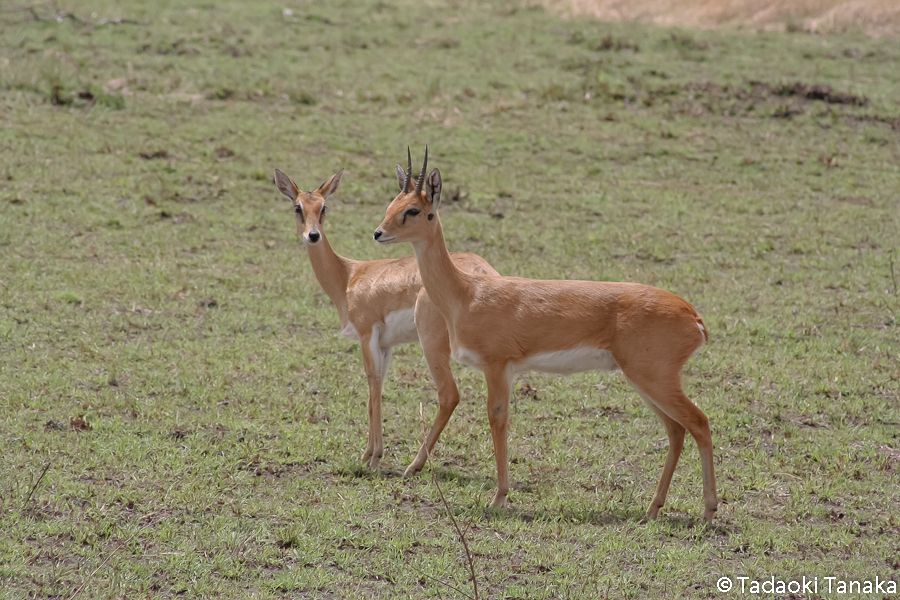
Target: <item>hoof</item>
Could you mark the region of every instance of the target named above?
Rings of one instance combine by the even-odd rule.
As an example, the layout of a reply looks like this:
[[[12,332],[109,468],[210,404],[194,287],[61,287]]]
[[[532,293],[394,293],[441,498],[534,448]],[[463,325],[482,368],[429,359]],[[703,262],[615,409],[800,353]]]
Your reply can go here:
[[[364,456],[363,460],[368,462],[368,468],[374,471],[379,469],[380,464],[381,460],[381,456],[374,454],[368,456]]]
[[[653,521],[657,519],[659,510],[663,505],[651,505],[648,509],[645,515],[642,520],[642,522],[648,522]]]
[[[495,496],[494,500],[487,506],[488,510],[497,510],[505,508],[507,505],[507,496],[505,495],[503,496]]]

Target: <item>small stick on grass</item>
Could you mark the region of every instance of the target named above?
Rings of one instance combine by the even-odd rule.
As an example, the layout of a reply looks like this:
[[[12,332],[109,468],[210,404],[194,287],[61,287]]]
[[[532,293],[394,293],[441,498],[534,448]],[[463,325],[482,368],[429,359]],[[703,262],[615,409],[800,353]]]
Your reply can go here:
[[[442,580],[428,574],[418,569],[414,566],[410,565],[414,571],[418,573],[422,576],[433,580],[461,594],[467,598],[473,598],[464,591]],[[438,590],[438,597],[441,598],[440,590]]]
[[[95,25],[100,26],[110,24],[126,24],[145,25],[147,24],[133,19],[125,18],[105,18],[98,21]]]
[[[60,11],[55,2],[51,3],[39,3],[28,6],[16,7],[2,11],[3,12],[14,12],[21,11],[30,13],[34,21],[41,22],[50,22],[55,21],[62,24],[65,19],[69,19],[81,25],[88,25],[88,23],[77,17],[73,12],[67,11]],[[38,7],[51,9],[52,14],[51,18],[43,18],[38,12]]]
[[[894,249],[892,248],[889,256],[891,277],[893,289],[893,293],[895,296],[898,295],[898,290],[894,270],[894,264],[893,259]]]
[[[427,437],[425,427],[423,403],[420,403],[420,419],[423,437],[423,442],[426,454],[426,460],[431,468],[432,481],[437,489],[443,504],[451,521],[459,536],[465,551],[470,573],[470,578],[473,584],[474,600],[478,600],[478,588],[474,568],[474,563],[465,536],[453,515],[450,507],[436,478],[434,466],[431,462],[427,442]],[[452,589],[456,589],[451,586],[447,585]]]
[[[66,600],[73,600],[82,591],[97,572],[110,561],[115,554],[134,539],[144,530],[155,523],[151,522],[143,526],[128,539],[122,542],[110,552],[107,556],[90,574],[84,581]]]
[[[25,511],[32,497],[38,486],[44,477],[50,466],[50,462],[47,462],[41,474],[38,479],[31,488],[31,489],[22,506],[22,511]]]

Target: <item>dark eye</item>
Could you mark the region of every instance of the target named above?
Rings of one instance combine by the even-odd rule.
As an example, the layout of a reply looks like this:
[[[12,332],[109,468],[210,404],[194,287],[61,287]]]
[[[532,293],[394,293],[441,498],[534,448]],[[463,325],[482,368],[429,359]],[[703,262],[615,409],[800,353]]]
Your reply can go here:
[[[418,208],[411,208],[404,213],[403,214],[403,222],[405,225],[406,221],[406,217],[413,217],[420,213]]]
[[[299,214],[302,214],[303,212],[302,205],[298,204],[296,205],[295,206],[295,212]]]
[[[421,213],[420,212],[419,210],[415,208],[411,208],[404,212],[403,219],[402,223],[405,224],[406,218],[409,216],[415,216]]]

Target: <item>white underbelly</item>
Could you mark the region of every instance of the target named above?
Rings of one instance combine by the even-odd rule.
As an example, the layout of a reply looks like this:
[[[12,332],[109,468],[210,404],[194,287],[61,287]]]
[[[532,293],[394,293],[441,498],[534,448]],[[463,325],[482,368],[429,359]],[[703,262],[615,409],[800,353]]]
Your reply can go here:
[[[619,368],[610,351],[590,347],[583,347],[573,349],[536,354],[529,357],[521,363],[511,363],[512,372],[519,372],[531,370],[565,375],[569,375],[580,372],[596,370],[603,371],[611,371]]]
[[[358,332],[356,328],[353,324],[348,322],[346,326],[341,330],[340,335],[348,339],[359,341],[360,337]]]
[[[565,375],[588,371],[613,371],[619,368],[610,351],[589,347],[583,347],[574,349],[536,354],[529,357],[523,362],[509,364],[510,373],[516,373],[530,370]],[[483,372],[484,368],[482,358],[474,352],[462,346],[452,348],[451,354],[452,358],[462,364]]]
[[[482,371],[484,370],[482,360],[480,356],[474,352],[462,346],[459,346],[451,348],[451,357],[458,362],[466,366]]]
[[[384,322],[384,327],[380,334],[379,343],[382,348],[390,347],[401,344],[414,342],[418,342],[418,336],[415,324],[414,308],[410,308],[392,312],[387,315]]]

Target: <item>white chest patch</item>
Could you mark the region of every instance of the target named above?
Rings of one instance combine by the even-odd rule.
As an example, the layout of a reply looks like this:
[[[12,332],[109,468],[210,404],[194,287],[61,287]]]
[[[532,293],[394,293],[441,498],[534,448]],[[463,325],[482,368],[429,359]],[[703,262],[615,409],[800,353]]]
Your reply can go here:
[[[543,353],[530,356],[523,362],[510,365],[514,372],[533,370],[564,375],[570,375],[575,373],[594,370],[605,371],[611,371],[619,368],[610,351],[590,347],[583,347],[568,350]]]
[[[415,342],[419,340],[415,324],[414,308],[409,308],[396,311],[389,313],[385,319],[385,325],[380,337],[380,343],[381,347],[391,347],[399,344]]]
[[[359,334],[357,330],[353,324],[348,322],[348,324],[341,330],[340,335],[348,339],[359,341],[360,339]]]
[[[474,352],[462,346],[458,346],[451,349],[451,357],[458,362],[462,364],[478,370],[483,371],[483,369],[481,357]]]

